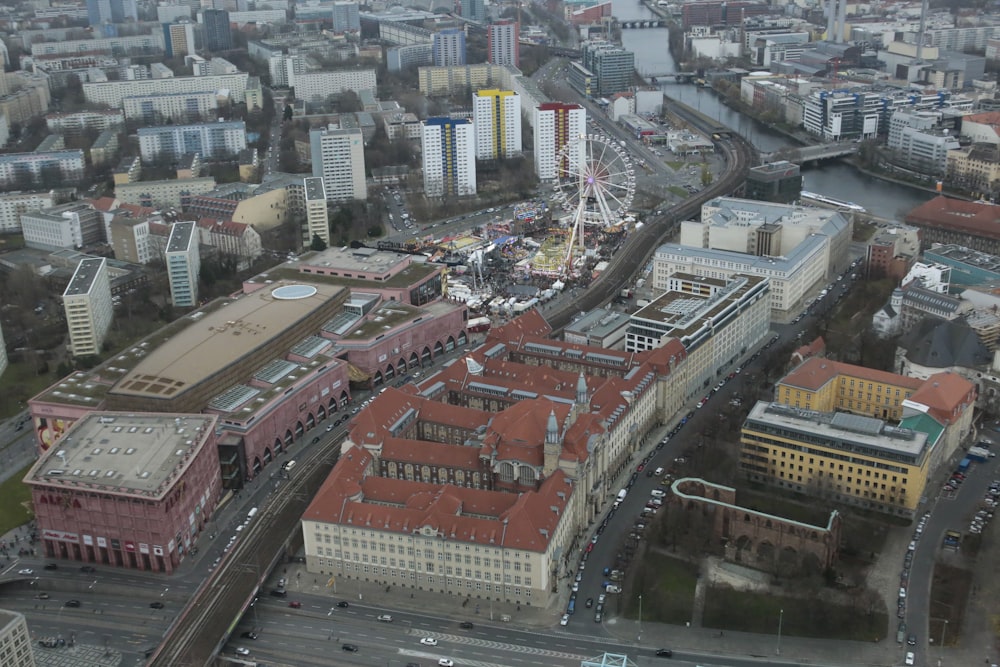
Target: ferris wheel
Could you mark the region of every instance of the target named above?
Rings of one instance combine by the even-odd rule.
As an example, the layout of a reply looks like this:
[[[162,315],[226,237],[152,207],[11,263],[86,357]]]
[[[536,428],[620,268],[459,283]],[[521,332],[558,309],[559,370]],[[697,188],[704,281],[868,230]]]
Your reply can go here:
[[[601,134],[585,134],[566,144],[558,154],[556,163],[562,174],[556,184],[557,198],[563,201],[562,206],[571,216],[571,232],[567,250],[566,264],[571,266],[574,244],[578,244],[580,251],[584,249],[585,228],[589,225],[605,229],[615,226],[628,214],[635,192],[635,173],[631,159],[622,147],[613,139]]]

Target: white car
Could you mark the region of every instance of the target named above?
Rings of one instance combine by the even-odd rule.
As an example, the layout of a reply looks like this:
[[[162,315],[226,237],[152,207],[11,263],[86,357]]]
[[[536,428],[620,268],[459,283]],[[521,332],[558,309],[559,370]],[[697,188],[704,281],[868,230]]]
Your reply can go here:
[[[569,619],[569,615],[567,614],[563,614],[560,620],[560,626],[564,626],[568,625]]]
[[[437,639],[430,637],[425,637],[420,639],[420,645],[431,646],[437,646],[438,644]]]
[[[236,654],[242,656],[249,656],[251,652],[250,651],[250,650],[243,647],[237,647],[235,650]]]
[[[19,575],[33,575],[34,573],[33,569],[27,568],[23,569],[20,569],[18,572]]]
[[[377,620],[381,622],[392,622],[393,619],[392,619],[391,615],[384,614],[379,616],[378,615]]]
[[[900,587],[899,592],[899,598],[901,599],[905,599],[906,597],[906,591],[905,587]]]
[[[446,658],[440,658],[438,662],[439,667],[454,667],[455,664],[453,660]]]
[[[905,660],[904,661],[906,666],[911,666],[915,664],[915,656],[913,652],[907,652],[905,656]]]

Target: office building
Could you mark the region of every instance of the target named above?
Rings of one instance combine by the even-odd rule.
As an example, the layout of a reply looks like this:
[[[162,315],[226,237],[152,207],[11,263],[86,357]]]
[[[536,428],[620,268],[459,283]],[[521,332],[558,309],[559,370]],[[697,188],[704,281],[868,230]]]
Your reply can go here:
[[[474,130],[473,123],[467,119],[429,118],[423,124],[421,141],[422,151],[422,160],[425,194],[432,197],[476,195],[476,161]]]
[[[507,19],[489,24],[487,35],[487,50],[488,62],[500,65],[511,65],[519,68],[519,22]]]
[[[512,157],[521,153],[521,116],[520,95],[513,91],[494,89],[477,91],[473,96],[473,121],[475,133],[476,160],[494,160]]]
[[[139,149],[143,161],[148,162],[166,158],[176,159],[182,156],[196,153],[205,159],[214,159],[235,156],[247,148],[245,121],[224,121],[191,125],[144,127],[138,129]]]
[[[805,360],[775,386],[775,403],[757,402],[742,427],[740,466],[750,479],[816,497],[832,499],[891,514],[911,517],[917,510],[928,477],[953,454],[970,431],[975,395],[974,385],[954,372],[938,373],[924,380],[815,357]]]
[[[957,244],[937,245],[923,252],[923,256],[926,261],[949,267],[950,271],[949,280],[952,287],[967,287],[979,285],[991,285],[1000,284],[1000,257],[979,252]]]
[[[940,127],[941,114],[933,111],[920,111],[912,109],[901,109],[894,112],[890,119],[887,146],[891,151],[891,159],[894,165],[927,176],[938,178],[945,176],[947,157],[949,152],[960,148],[958,138],[950,134],[948,130]]]
[[[683,273],[675,273],[668,278],[666,291],[630,316],[625,341],[625,351],[638,352],[655,349],[675,340],[682,344],[686,353],[683,390],[685,399],[704,393],[710,385],[717,384],[746,351],[754,348],[768,335],[771,321],[770,313],[769,282],[766,277],[737,274],[724,279],[709,278]]]
[[[537,177],[543,181],[551,181],[576,169],[583,158],[584,144],[577,139],[587,133],[586,109],[580,105],[555,102],[542,103],[534,109],[532,126],[534,131],[534,160]],[[572,146],[576,146],[578,150],[573,150]],[[566,150],[568,144],[572,148]],[[564,157],[560,157],[566,149]]]
[[[699,221],[682,221],[680,239],[682,245],[746,253],[764,257],[789,256],[793,249],[818,233],[828,238],[830,243],[828,260],[833,274],[849,264],[849,248],[852,227],[850,219],[839,211],[812,207],[781,204],[729,197],[718,197],[703,204]]]
[[[339,34],[350,32],[360,32],[360,21],[359,6],[358,2],[339,0],[334,0],[332,10],[332,29],[334,33]]]
[[[302,236],[302,246],[308,248],[315,237],[320,238],[326,246],[330,245],[329,221],[326,195],[323,178],[319,177],[304,178],[306,209],[305,226]]]
[[[25,243],[30,248],[53,251],[63,249],[78,249],[104,243],[106,234],[102,215],[89,204],[82,202],[73,202],[47,209],[26,211],[21,216],[21,228]]]
[[[107,23],[117,24],[138,20],[137,4],[135,0],[86,0],[88,21],[91,26],[100,26]]]
[[[367,198],[366,172],[364,157],[364,142],[361,130],[357,128],[343,129],[331,125],[326,128],[314,129],[310,131],[310,148],[313,176],[322,178],[327,200],[334,202],[356,200],[363,200]]]
[[[627,91],[632,88],[635,70],[634,53],[612,43],[603,41],[587,41],[582,46],[582,67],[592,73],[596,80],[592,83],[593,93],[604,96],[609,96],[615,93]]]
[[[793,163],[786,161],[777,161],[750,168],[747,175],[745,190],[745,198],[766,202],[790,204],[800,199],[802,188],[802,177],[800,167]]]
[[[198,285],[200,270],[200,263],[197,225],[193,222],[183,221],[172,224],[166,248],[165,257],[172,302],[175,307],[192,307],[198,304]]]
[[[25,617],[20,613],[7,610],[0,610],[0,663],[6,667],[36,667],[31,640]]]
[[[24,480],[31,492],[38,529],[40,557],[171,574],[190,550],[210,519],[221,496],[220,462],[216,428],[219,417],[213,414],[137,414],[99,411],[88,412],[68,428],[58,448],[43,453]]]
[[[463,28],[450,28],[433,33],[432,43],[433,66],[453,66],[466,64],[466,34]]]
[[[206,49],[213,52],[226,51],[233,49],[233,40],[229,12],[223,9],[204,9],[201,14],[201,20],[204,25],[204,41]]]
[[[80,261],[63,295],[63,304],[69,335],[69,352],[75,357],[101,355],[103,345],[113,319],[113,308],[107,262],[106,258],[88,258]]]
[[[194,31],[194,23],[189,20],[182,21],[163,25],[165,53],[167,57],[178,57],[196,53],[196,49]]]
[[[971,145],[949,150],[946,157],[945,182],[949,187],[959,189],[972,195],[990,201],[1000,201],[1000,146],[987,143],[976,143]]]
[[[461,0],[461,15],[466,18],[472,21],[482,22],[486,20],[487,13],[485,0]]]

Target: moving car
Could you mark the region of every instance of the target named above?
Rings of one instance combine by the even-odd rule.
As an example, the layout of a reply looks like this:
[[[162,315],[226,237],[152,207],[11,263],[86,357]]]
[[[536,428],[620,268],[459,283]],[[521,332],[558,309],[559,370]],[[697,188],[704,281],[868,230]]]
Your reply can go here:
[[[672,657],[672,650],[663,648],[659,648],[661,649],[657,649],[655,655],[659,657]]]
[[[25,569],[20,569],[18,572],[19,575],[32,575],[34,574],[34,570],[29,568],[23,568]]]
[[[472,629],[474,628],[474,624],[470,622],[466,621],[467,622],[461,622],[460,624],[460,628],[465,629]]]
[[[915,664],[915,656],[913,652],[907,652],[905,656],[904,664],[908,666],[911,666]]]
[[[294,608],[296,609],[301,608],[302,604],[301,602],[297,601],[292,601],[288,603],[289,608]]]
[[[446,658],[440,658],[438,662],[439,667],[454,667],[455,664],[453,660]]]
[[[423,637],[420,641],[420,645],[431,646],[437,646],[438,644],[437,639],[430,637]]]
[[[71,608],[77,608],[81,606],[81,601],[74,599],[70,599],[65,602],[64,606]]]
[[[356,652],[359,650],[357,645],[346,643],[348,644],[342,644],[342,650],[348,652]]]
[[[391,615],[386,614],[382,614],[377,617],[377,620],[381,622],[392,622],[393,619],[392,619]]]
[[[149,604],[150,608],[157,609],[163,609],[164,607],[164,603],[160,601],[154,601]]]
[[[257,633],[252,631],[246,631],[241,634],[241,637],[253,640],[256,640],[258,637]]]
[[[250,654],[250,650],[243,647],[238,647],[234,650],[236,654],[242,656],[249,656]]]

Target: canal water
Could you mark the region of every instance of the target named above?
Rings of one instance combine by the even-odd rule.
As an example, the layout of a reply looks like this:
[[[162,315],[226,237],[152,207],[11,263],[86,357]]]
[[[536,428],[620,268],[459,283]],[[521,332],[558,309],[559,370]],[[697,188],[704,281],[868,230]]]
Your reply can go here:
[[[932,198],[933,194],[867,176],[845,162],[837,161],[803,169],[804,189],[860,205],[876,216],[892,219],[902,219],[906,212]],[[790,145],[789,140],[783,135],[721,103],[714,91],[689,84],[677,84],[671,79],[659,80],[666,95],[696,109],[742,135],[762,152],[771,152]],[[669,34],[667,28],[623,29],[622,40],[625,48],[635,53],[636,70],[645,75],[678,71],[668,48]],[[660,18],[637,0],[612,0],[613,13],[620,21]]]

